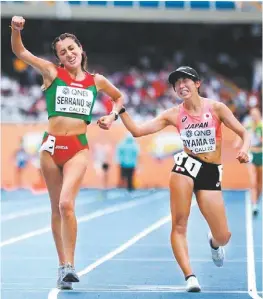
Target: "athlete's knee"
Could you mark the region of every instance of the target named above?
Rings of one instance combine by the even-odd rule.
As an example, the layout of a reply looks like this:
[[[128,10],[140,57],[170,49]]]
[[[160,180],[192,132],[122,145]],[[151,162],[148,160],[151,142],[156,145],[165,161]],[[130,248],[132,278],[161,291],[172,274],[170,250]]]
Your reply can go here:
[[[51,200],[51,214],[52,218],[55,218],[60,217],[60,208],[58,203],[54,204]]]
[[[71,201],[68,199],[62,199],[61,201],[60,199],[59,207],[60,213],[62,216],[66,216],[71,214],[74,213],[74,206],[73,201]]]
[[[231,232],[227,231],[226,233],[222,233],[214,236],[214,237],[217,242],[218,243],[222,246],[226,245],[229,241],[231,237]]]
[[[58,206],[56,209],[53,208],[51,213],[52,219],[60,218],[61,216],[60,210]]]
[[[182,216],[178,217],[177,218],[173,223],[172,226],[172,234],[174,233],[179,234],[186,235],[187,227],[187,225],[188,217]]]

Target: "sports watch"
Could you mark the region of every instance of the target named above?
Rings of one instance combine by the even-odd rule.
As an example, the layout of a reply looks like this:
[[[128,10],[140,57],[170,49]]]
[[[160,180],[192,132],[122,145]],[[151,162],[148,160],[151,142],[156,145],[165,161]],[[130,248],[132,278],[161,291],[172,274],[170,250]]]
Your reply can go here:
[[[119,112],[119,114],[121,114],[125,112],[126,110],[127,109],[123,106]]]
[[[118,119],[119,115],[120,114],[124,113],[126,110],[127,109],[123,106],[119,112],[115,110],[113,110],[110,112],[110,116],[112,114],[116,115],[115,116],[114,120],[116,121]]]

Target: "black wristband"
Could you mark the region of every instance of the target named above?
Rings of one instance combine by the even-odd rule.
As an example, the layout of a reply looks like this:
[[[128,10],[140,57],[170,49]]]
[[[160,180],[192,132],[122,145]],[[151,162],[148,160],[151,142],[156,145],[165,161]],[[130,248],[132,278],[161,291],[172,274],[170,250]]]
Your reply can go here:
[[[125,112],[126,110],[127,109],[123,106],[119,112],[119,114],[121,114]]]

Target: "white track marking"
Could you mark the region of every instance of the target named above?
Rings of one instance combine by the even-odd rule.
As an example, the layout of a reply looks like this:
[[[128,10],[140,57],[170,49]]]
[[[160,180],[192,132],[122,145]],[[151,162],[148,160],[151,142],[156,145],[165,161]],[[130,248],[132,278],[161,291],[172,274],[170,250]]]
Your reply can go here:
[[[11,213],[4,215],[1,216],[1,222],[5,222],[11,220],[33,215],[40,214],[48,212],[51,212],[51,208],[50,205],[46,205],[48,206],[42,206],[42,207],[24,210],[17,212]],[[77,207],[96,202],[99,200],[95,199],[83,200],[85,199],[78,201],[76,201],[76,205]]]
[[[80,277],[88,273],[93,270],[100,265],[128,248],[144,237],[160,227],[171,220],[171,216],[169,215],[162,218],[153,224],[136,235],[131,239],[114,250],[105,255],[101,258],[91,264],[83,270],[77,273]],[[60,290],[56,288],[57,289],[54,288],[49,292],[48,299],[57,299],[57,295],[59,294]],[[196,200],[192,200],[191,207],[196,206],[197,204]]]
[[[247,248],[247,275],[248,289],[248,293],[252,299],[261,299],[263,298],[259,296],[257,292],[256,283],[255,267],[254,246],[253,231],[252,212],[249,191],[248,192],[247,190],[245,199],[246,205],[246,226]]]
[[[163,196],[162,194],[158,194],[158,196],[149,198],[144,200],[128,201],[130,202],[114,205],[111,207],[99,210],[89,214],[77,218],[78,223],[87,222],[93,219],[109,214],[123,210],[127,209],[144,204],[146,204]],[[0,243],[0,247],[3,247],[24,240],[49,232],[51,229],[50,225],[41,229],[36,230],[16,237],[11,238]]]
[[[160,294],[158,298],[160,298],[162,293],[181,293],[184,298],[186,293],[185,291],[185,287],[173,285],[169,286],[160,286],[148,285],[150,286],[144,285],[146,287],[141,290],[140,286],[131,286],[127,285],[126,288],[120,288],[116,289],[112,288],[78,288],[77,290],[65,291],[60,293],[70,293],[70,297],[74,298],[75,293],[78,297],[82,293],[84,295],[88,293],[111,293],[111,295],[114,293],[137,293],[141,294],[150,293],[156,293]],[[46,287],[41,287],[37,288],[33,287],[29,287],[24,285],[14,284],[10,284],[10,287],[2,287],[2,291],[8,291],[8,294],[12,294],[16,297],[18,290],[13,288],[19,288],[19,291],[22,291],[34,293],[41,293],[45,294],[50,289]],[[247,294],[247,291],[233,290],[225,290],[220,291],[215,290],[208,291],[210,290],[202,290],[202,293],[211,294]],[[55,288],[53,293],[53,296],[55,295]],[[51,297],[52,299],[56,297]],[[59,293],[59,290],[56,291]],[[34,298],[38,298],[37,296]],[[50,299],[50,297],[47,298]],[[240,297],[235,297],[238,298]]]
[[[51,211],[50,205],[44,205],[37,208],[32,208],[16,212],[6,214],[2,214],[1,217],[0,221],[3,222],[20,218],[33,215],[45,213]],[[77,200],[76,201],[76,205],[77,207],[96,202],[99,202],[98,197],[100,193],[99,191],[97,195],[94,191],[94,194],[92,193],[87,196],[95,196],[95,199],[88,199],[84,198]],[[150,194],[144,194],[136,196],[132,199],[142,198],[145,197]],[[112,200],[112,199],[107,198],[107,201]],[[115,196],[113,199],[119,198]],[[155,193],[155,195],[157,194],[161,194],[159,193]],[[127,194],[123,195],[126,196],[126,195]]]
[[[114,250],[105,255],[78,273],[80,277],[90,272],[105,262],[111,259],[118,254],[122,252],[152,232],[156,230],[162,226],[163,225],[170,221],[171,217],[169,215],[160,219],[156,222],[142,231]],[[52,289],[48,295],[48,299],[57,299],[57,295],[58,295],[60,290],[56,289]]]

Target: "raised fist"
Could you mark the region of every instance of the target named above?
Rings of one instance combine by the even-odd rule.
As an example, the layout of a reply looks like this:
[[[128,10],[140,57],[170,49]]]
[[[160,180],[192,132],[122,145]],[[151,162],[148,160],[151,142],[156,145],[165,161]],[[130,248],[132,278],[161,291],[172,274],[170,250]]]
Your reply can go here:
[[[23,30],[25,22],[25,19],[21,16],[13,16],[12,19],[11,23],[11,27],[16,30],[20,30],[19,31]]]

